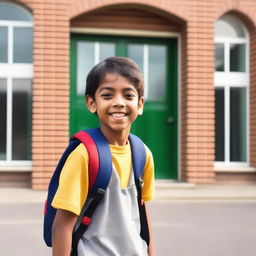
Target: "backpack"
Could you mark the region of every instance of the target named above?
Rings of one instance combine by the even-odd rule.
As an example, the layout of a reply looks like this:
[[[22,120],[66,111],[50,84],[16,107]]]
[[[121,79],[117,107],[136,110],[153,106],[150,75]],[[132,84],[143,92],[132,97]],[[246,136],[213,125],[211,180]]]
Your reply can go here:
[[[90,224],[94,212],[104,196],[105,191],[109,183],[112,172],[112,158],[109,144],[99,128],[82,130],[71,137],[69,145],[63,154],[57,166],[49,184],[47,198],[44,209],[44,239],[47,246],[52,247],[52,227],[57,210],[51,206],[52,201],[58,188],[61,171],[70,153],[81,143],[83,143],[87,150],[89,159],[88,163],[89,179],[89,186],[87,199],[82,211],[78,218],[79,224],[73,232],[72,239],[72,255],[77,255],[77,247],[80,239]],[[138,203],[140,216],[141,230],[141,236],[149,246],[149,234],[145,209],[145,205],[141,203],[141,189],[143,185],[142,177],[146,160],[146,154],[143,142],[136,136],[130,133],[129,138],[132,154],[132,161],[136,186],[138,193]]]

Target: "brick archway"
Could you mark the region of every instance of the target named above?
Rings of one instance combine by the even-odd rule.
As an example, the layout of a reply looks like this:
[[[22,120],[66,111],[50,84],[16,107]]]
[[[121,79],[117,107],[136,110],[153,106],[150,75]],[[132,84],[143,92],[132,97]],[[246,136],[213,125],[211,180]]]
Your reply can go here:
[[[186,21],[189,16],[189,8],[179,5],[178,1],[172,3],[160,2],[160,3],[152,0],[148,0],[128,1],[130,2],[117,0],[113,1],[108,0],[98,1],[93,1],[77,0],[72,3],[69,13],[69,18],[72,19],[80,15],[97,9],[104,8],[111,8],[114,6],[134,6],[132,7],[148,10],[152,12],[167,16],[171,16],[176,17],[177,20]]]

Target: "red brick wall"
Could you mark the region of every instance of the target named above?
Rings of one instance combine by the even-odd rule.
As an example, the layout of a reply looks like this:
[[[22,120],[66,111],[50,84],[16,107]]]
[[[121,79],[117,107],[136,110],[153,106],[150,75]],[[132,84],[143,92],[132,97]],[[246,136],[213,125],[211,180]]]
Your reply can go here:
[[[161,0],[139,0],[128,2],[132,4],[144,5],[155,9],[159,15],[165,16],[169,14],[175,20],[182,20],[187,23],[181,29],[181,98],[181,107],[180,111],[181,127],[180,143],[181,151],[181,174],[182,180],[198,183],[212,183],[216,179],[213,166],[214,162],[214,82],[213,78],[214,70],[214,22],[222,15],[232,10],[242,19],[250,32],[251,54],[250,62],[251,78],[250,110],[251,134],[250,139],[251,147],[250,156],[252,165],[256,167],[256,85],[255,64],[256,48],[255,44],[256,0],[225,0],[214,1],[200,0],[196,1],[184,0],[165,1]],[[68,141],[69,113],[69,21],[77,16],[101,7],[117,4],[128,3],[124,0],[77,0],[73,1],[61,0],[56,1],[48,0],[22,0],[21,2],[28,6],[33,12],[34,22],[34,72],[33,97],[33,178],[32,183],[34,189],[45,189],[56,164]]]

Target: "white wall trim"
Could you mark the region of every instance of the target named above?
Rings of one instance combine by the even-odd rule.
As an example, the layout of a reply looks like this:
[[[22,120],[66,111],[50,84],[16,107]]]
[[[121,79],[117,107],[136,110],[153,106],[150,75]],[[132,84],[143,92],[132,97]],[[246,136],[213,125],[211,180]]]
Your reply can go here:
[[[7,161],[11,161],[12,151],[12,111],[13,98],[12,95],[13,94],[12,83],[11,78],[7,78],[7,114],[6,118],[7,120],[6,127],[7,131],[6,132],[6,159]]]
[[[32,161],[0,161],[0,172],[32,172]]]
[[[14,78],[12,79],[19,78],[33,78],[33,64],[5,64],[1,63],[0,66],[0,78]]]
[[[157,31],[151,30],[153,31],[146,30],[142,30],[124,29],[104,28],[96,28],[76,27],[71,27],[70,29],[71,33],[91,34],[111,35],[129,36],[148,37],[154,37],[169,38],[178,37],[179,33],[164,31]]]
[[[147,44],[144,44],[143,47],[143,63],[144,79],[144,97],[146,101],[148,99],[149,91],[149,85],[148,81],[149,71],[149,48]]]
[[[3,26],[21,27],[31,27],[33,26],[33,22],[27,21],[13,21],[5,20],[7,21],[1,20],[0,21],[0,25]]]
[[[246,173],[244,172],[249,173],[256,173],[256,168],[250,167],[242,167],[234,166],[236,167],[228,166],[224,167],[214,167],[215,172],[220,173]]]

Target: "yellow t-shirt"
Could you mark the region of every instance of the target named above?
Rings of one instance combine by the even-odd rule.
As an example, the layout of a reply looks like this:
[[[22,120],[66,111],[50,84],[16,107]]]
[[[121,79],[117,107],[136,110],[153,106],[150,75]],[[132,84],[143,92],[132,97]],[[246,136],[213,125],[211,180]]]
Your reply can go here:
[[[69,155],[61,172],[59,186],[54,198],[52,202],[52,206],[57,209],[67,210],[79,215],[87,197],[88,191],[88,154],[85,147],[82,143]],[[110,145],[110,149],[112,154],[112,161],[119,176],[121,188],[125,188],[128,186],[132,164],[130,144],[128,143],[127,145],[123,146]],[[144,184],[142,191],[142,200],[147,201],[154,199],[154,166],[152,152],[145,146],[146,152],[146,160],[143,177],[142,177]]]

